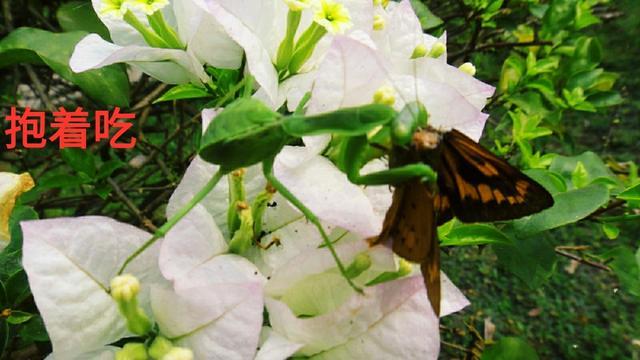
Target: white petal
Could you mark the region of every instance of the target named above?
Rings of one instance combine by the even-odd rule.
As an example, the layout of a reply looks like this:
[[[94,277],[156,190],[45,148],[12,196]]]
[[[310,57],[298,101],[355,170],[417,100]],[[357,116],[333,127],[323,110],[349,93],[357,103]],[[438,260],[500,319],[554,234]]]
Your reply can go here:
[[[113,360],[115,355],[121,348],[110,346],[106,346],[102,348],[94,351],[80,354],[71,358],[64,355],[61,356],[55,353],[52,353],[45,358],[45,360],[84,360],[88,359],[95,360]]]
[[[147,45],[140,33],[122,19],[118,19],[112,16],[107,15],[103,15],[102,11],[104,0],[92,0],[92,3],[94,10],[100,19],[102,21],[109,31],[111,39],[116,43],[123,46],[132,45],[139,45],[143,46]],[[146,16],[138,12],[136,15],[144,24],[147,24]],[[138,10],[134,9],[134,13]]]
[[[279,268],[298,255],[315,249],[322,243],[322,239],[317,228],[305,219],[301,213],[295,209],[280,195],[276,194],[271,203],[273,206],[267,208],[263,217],[263,229],[267,234],[260,239],[262,247],[274,242],[266,251],[254,246],[246,256],[259,267],[262,274],[266,276],[271,275],[274,270]]]
[[[92,350],[113,342],[127,334],[124,320],[120,315],[116,305],[107,292],[110,280],[115,276],[126,258],[152,236],[134,227],[103,217],[80,217],[22,222],[24,237],[23,262],[36,303],[45,323],[55,352],[61,356],[69,356]],[[155,244],[132,262],[125,271],[137,277],[143,286],[140,297],[141,305],[148,302],[148,286],[162,281],[156,264],[159,244]]]
[[[355,40],[345,37],[336,37],[324,60],[320,65],[308,109],[309,114],[321,113],[335,110],[346,107],[368,104],[372,102],[375,91],[384,84],[387,78],[384,66],[373,49]]]
[[[173,5],[176,16],[179,34],[181,39],[202,63],[206,63],[212,66],[220,68],[235,69],[240,67],[243,54],[242,48],[229,37],[219,23],[209,14],[206,11],[207,6],[204,0],[185,0],[181,1],[174,1]]]
[[[418,79],[412,76],[401,75],[393,77],[393,85],[400,94],[403,102],[418,100],[424,104],[429,114],[429,125],[441,130],[446,131],[455,128],[473,139],[477,141],[480,136],[486,120],[487,116],[469,102],[453,87],[445,83],[441,83],[423,79]]]
[[[185,51],[173,49],[164,49],[133,45],[123,47],[105,41],[98,34],[90,34],[81,40],[76,46],[69,63],[71,69],[75,72],[81,72],[102,67],[116,63],[128,62],[137,64],[151,75],[161,81],[169,83],[207,81],[208,77],[198,62]],[[154,62],[171,61],[170,67],[165,64],[153,64]],[[162,73],[158,71],[164,71],[169,73]],[[155,67],[149,65],[157,65]]]
[[[446,316],[452,313],[457,312],[470,305],[469,301],[461,291],[461,290],[457,288],[445,274],[441,271],[441,286],[442,292],[441,311],[441,317]]]
[[[167,233],[164,239],[160,252],[159,265],[163,274],[167,279],[172,280],[184,275],[200,264],[204,263],[214,257],[226,252],[228,248],[222,234],[216,225],[212,217],[203,206],[198,205]]]
[[[366,289],[364,295],[354,295],[345,303],[334,311],[320,316],[309,318],[296,318],[289,308],[282,302],[268,298],[266,301],[273,329],[291,341],[307,344],[298,354],[311,355],[326,351],[336,351],[337,357],[328,352],[328,358],[414,358],[418,359],[433,358],[437,355],[439,342],[437,318],[431,309],[425,294],[421,276],[412,277],[385,283]]]
[[[156,287],[152,290],[152,306],[162,333],[173,338],[180,338],[176,344],[193,350],[196,359],[252,359],[256,351],[263,319],[263,304],[262,289],[264,280],[255,267],[245,259],[234,255],[220,255],[203,264],[175,282],[175,292],[168,288]]]
[[[247,65],[251,74],[260,85],[266,92],[273,103],[277,103],[278,89],[278,76],[269,53],[259,35],[245,24],[251,24],[242,21],[226,8],[232,7],[236,2],[227,2],[224,6],[220,1],[207,0],[208,10],[232,38],[235,41],[245,50]],[[256,11],[263,9],[268,12],[259,15],[256,19],[265,19],[272,21],[268,14],[273,13],[272,9],[273,5],[264,4],[264,2],[250,5],[242,3],[247,12],[252,14]],[[277,2],[269,0],[272,4]]]
[[[289,358],[304,345],[292,342],[275,332],[270,328],[264,326],[261,336],[265,338],[264,342],[260,346],[258,353],[256,355],[255,360],[284,360]]]
[[[371,327],[367,332],[358,337],[352,339],[348,342],[313,357],[313,359],[356,359],[360,358],[385,360],[386,359],[412,359],[421,360],[438,358],[440,341],[439,332],[439,322],[426,298],[424,292],[418,291],[405,302]]]
[[[389,15],[384,29],[380,31],[375,31],[372,35],[378,47],[382,51],[392,64],[394,73],[407,73],[411,67],[411,57],[416,46],[423,43],[424,35],[420,22],[415,13],[409,1],[403,1],[389,11]]]
[[[372,206],[361,188],[353,184],[347,179],[346,175],[339,170],[327,159],[318,155],[309,156],[309,151],[303,147],[285,147],[277,157],[274,166],[274,174],[291,192],[324,222],[346,229],[364,237],[376,236],[382,229],[373,211]],[[299,163],[299,159],[305,159],[304,163]]]
[[[167,210],[167,217],[171,217],[197,193],[213,176],[218,169],[218,166],[210,164],[198,157],[196,157],[188,167],[180,183],[170,198]],[[217,186],[200,203],[212,216],[218,227],[226,238],[229,236],[227,226],[228,194],[228,183],[226,178],[223,178]],[[266,181],[262,175],[260,164],[247,169],[245,176],[245,185],[248,200],[252,201],[258,193],[264,189],[266,185]]]
[[[478,110],[481,110],[486,104],[487,99],[491,97],[495,91],[494,87],[484,83],[454,67],[436,59],[426,57],[418,60],[417,63],[418,66],[416,75],[421,79],[425,79],[449,85],[455,89],[463,97]]]
[[[323,273],[337,267],[334,260],[327,248],[317,248],[315,249],[301,253],[282,266],[276,269],[266,287],[265,291],[268,296],[275,297],[279,297],[283,295],[295,284],[299,283],[309,276]],[[368,249],[368,245],[364,240],[344,243],[340,242],[335,248],[341,261],[347,266],[352,262],[356,255],[360,254]]]

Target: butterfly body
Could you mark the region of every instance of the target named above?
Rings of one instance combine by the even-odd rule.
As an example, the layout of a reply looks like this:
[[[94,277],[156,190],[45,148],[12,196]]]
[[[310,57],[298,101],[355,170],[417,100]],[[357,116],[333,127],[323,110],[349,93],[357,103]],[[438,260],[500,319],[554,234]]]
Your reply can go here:
[[[392,243],[393,252],[410,261],[420,263],[428,296],[434,310],[438,315],[440,306],[440,255],[437,226],[456,216],[461,222],[487,222],[513,219],[536,213],[553,205],[553,198],[542,186],[509,164],[456,130],[443,132],[430,128],[422,128],[415,132],[409,145],[393,147],[390,157],[390,168],[419,162],[428,164],[438,173],[437,184],[424,183],[419,177],[397,185],[394,192],[392,204],[386,215],[382,232],[374,242]]]

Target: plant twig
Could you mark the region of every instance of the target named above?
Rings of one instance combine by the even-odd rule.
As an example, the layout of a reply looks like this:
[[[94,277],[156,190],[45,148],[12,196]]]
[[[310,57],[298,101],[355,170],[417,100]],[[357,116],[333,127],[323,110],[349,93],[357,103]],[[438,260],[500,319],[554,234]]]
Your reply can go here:
[[[145,216],[142,212],[133,202],[122,190],[118,184],[113,178],[109,177],[107,181],[115,192],[117,197],[129,208],[130,212],[137,217],[144,227],[153,232],[157,231],[157,228],[150,219]]]
[[[563,250],[558,247],[554,249],[556,253],[560,255],[579,262],[585,265],[586,265],[602,270],[609,272],[613,271],[612,270],[611,268],[603,264],[585,259],[581,257]]]

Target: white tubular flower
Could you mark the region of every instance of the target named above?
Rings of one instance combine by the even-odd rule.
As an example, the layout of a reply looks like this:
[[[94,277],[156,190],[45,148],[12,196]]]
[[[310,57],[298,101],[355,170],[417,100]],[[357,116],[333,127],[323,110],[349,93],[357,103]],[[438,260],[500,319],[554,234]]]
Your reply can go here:
[[[313,1],[314,0],[284,0],[287,5],[291,11],[298,12],[308,8],[312,5]]]
[[[160,10],[164,8],[170,4],[170,0],[125,0],[130,7],[134,9],[138,9],[147,15],[151,15]]]
[[[112,279],[110,283],[111,293],[112,297],[117,301],[130,301],[139,294],[140,288],[140,283],[138,279],[134,276],[130,274],[124,274],[116,277]]]
[[[20,195],[32,189],[35,185],[33,180],[28,173],[16,174],[4,172],[0,172],[0,242],[4,243],[0,247],[3,248],[10,239],[9,226],[9,220],[17,199]]]
[[[350,14],[347,8],[342,4],[333,0],[320,0],[318,7],[314,15],[314,21],[322,26],[331,34],[343,34],[353,26]]]
[[[101,6],[98,10],[98,14],[117,19],[121,20],[126,12],[129,10],[129,4],[130,0],[104,0]]]

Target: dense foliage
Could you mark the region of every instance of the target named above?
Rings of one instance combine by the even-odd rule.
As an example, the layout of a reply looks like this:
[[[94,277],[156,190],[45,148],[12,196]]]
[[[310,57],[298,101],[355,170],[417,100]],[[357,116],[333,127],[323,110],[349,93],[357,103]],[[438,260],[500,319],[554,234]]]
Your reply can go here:
[[[472,307],[442,320],[442,358],[480,357],[489,359],[512,358],[635,358],[640,356],[640,252],[636,235],[640,228],[640,180],[638,173],[640,130],[638,125],[640,73],[635,62],[640,54],[640,6],[634,0],[411,0],[425,32],[438,37],[446,32],[449,64],[473,63],[478,70],[477,78],[498,88],[484,112],[491,114],[480,142],[522,169],[552,192],[556,203],[552,209],[526,218],[498,224],[464,224],[455,221],[438,228],[443,252],[443,268],[471,301]],[[204,108],[226,106],[247,91],[242,71],[206,68],[213,85],[203,89],[188,85],[172,87],[144,75],[137,81],[128,81],[126,66],[118,64],[82,73],[71,72],[68,61],[76,44],[88,33],[98,33],[108,40],[109,34],[87,1],[60,2],[4,1],[0,24],[0,97],[3,118],[13,106],[52,112],[60,106],[81,107],[90,112],[118,105],[138,115],[135,124],[136,149],[126,151],[111,149],[107,143],[96,144],[85,151],[74,149],[4,150],[0,154],[0,171],[31,173],[38,186],[21,197],[10,219],[11,242],[0,255],[0,347],[3,359],[41,358],[51,351],[47,334],[34,302],[21,263],[21,220],[103,214],[153,232],[165,221],[165,208],[168,200],[201,145],[200,111]],[[0,144],[6,144],[5,122],[0,122]],[[260,150],[242,157],[265,156]],[[230,170],[246,164],[232,163]]]

